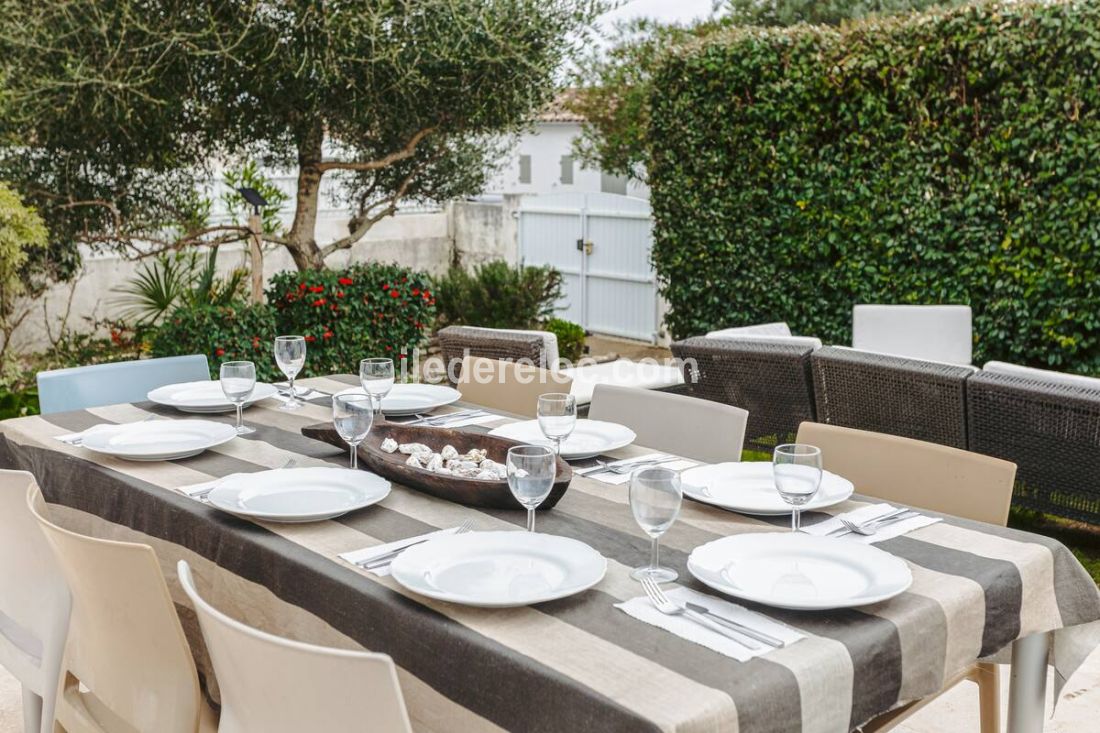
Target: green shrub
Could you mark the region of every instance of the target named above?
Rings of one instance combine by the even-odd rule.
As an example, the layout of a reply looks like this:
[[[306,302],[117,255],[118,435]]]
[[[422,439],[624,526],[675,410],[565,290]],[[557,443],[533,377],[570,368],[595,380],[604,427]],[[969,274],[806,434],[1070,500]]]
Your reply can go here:
[[[586,333],[583,327],[578,324],[558,318],[552,318],[544,325],[544,330],[554,333],[557,337],[559,357],[574,363],[580,360],[584,353]]]
[[[284,378],[275,365],[273,354],[273,340],[276,333],[275,310],[267,305],[257,305],[238,302],[228,305],[198,305],[179,308],[165,317],[155,333],[152,343],[153,357],[198,353],[205,354],[209,358],[212,377],[217,378],[220,364],[227,361],[248,360],[256,364],[257,379],[264,381],[276,381]]]
[[[440,325],[467,325],[491,328],[533,329],[552,316],[555,304],[562,296],[562,275],[551,267],[513,266],[501,259],[477,267],[472,274],[460,268],[452,268],[436,285],[436,294],[439,304]]]
[[[267,291],[267,298],[275,310],[275,323],[279,333],[303,335],[308,343],[305,376],[339,373],[357,373],[361,358],[387,356],[396,360],[404,358],[423,342],[425,332],[434,320],[435,298],[427,275],[395,265],[357,264],[346,269],[301,272],[287,271],[274,276]]]
[[[655,225],[654,262],[671,308],[669,325],[677,338],[719,327],[778,320],[827,342],[849,343],[853,303],[969,303],[974,310],[975,362],[997,359],[1090,372],[1100,371],[1100,21],[1100,3],[1072,0],[1058,3],[973,4],[953,11],[851,24],[838,30],[805,26],[784,30],[745,28],[731,30],[669,55],[656,73],[651,101],[650,178]]]

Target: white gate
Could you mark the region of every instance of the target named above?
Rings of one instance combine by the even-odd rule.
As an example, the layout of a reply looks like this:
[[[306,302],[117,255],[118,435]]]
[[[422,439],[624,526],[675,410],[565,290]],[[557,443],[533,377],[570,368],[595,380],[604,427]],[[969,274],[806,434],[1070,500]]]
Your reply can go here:
[[[518,211],[518,237],[520,258],[528,265],[551,265],[563,274],[565,294],[557,309],[561,317],[580,324],[591,332],[657,342],[657,298],[656,277],[651,265],[652,225],[649,202],[643,199],[604,193],[566,193],[525,197]]]

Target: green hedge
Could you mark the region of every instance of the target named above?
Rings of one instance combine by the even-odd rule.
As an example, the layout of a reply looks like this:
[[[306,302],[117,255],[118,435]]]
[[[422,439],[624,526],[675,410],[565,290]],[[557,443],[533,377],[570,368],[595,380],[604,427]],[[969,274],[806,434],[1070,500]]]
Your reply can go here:
[[[222,362],[241,360],[253,361],[256,365],[258,379],[262,381],[277,381],[284,379],[275,364],[273,354],[273,341],[276,331],[274,310],[269,306],[235,303],[228,305],[203,305],[179,308],[165,318],[153,336],[151,352],[154,357],[199,353],[207,355],[212,377],[216,379]]]
[[[668,323],[677,338],[714,328],[785,319],[797,332],[850,344],[851,305],[855,303],[969,303],[975,311],[975,362],[993,358],[1091,372],[1100,371],[1100,48],[1100,3],[1080,1],[1052,4],[981,4],[941,13],[853,24],[838,30],[803,26],[785,30],[735,28],[667,56],[653,83],[650,180],[656,225],[653,258],[671,307]]]

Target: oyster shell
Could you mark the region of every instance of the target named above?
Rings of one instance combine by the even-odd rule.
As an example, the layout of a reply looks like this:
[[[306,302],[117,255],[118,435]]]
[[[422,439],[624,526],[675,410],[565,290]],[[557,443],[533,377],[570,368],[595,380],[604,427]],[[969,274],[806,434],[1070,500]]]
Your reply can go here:
[[[398,445],[398,450],[403,454],[412,455],[422,453],[430,453],[434,452],[426,445],[421,443],[406,443]]]
[[[392,438],[386,438],[381,442],[380,448],[383,452],[392,454],[398,450],[398,443]]]
[[[439,452],[445,460],[456,459],[459,455],[458,451],[451,445],[447,445]]]

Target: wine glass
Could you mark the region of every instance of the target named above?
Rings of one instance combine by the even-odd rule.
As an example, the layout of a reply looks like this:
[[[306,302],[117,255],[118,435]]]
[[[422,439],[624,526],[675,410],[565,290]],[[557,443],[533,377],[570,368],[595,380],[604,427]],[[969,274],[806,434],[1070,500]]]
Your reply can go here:
[[[235,405],[237,418],[236,431],[239,436],[254,433],[255,429],[243,425],[243,406],[255,388],[256,379],[255,364],[250,361],[231,361],[223,363],[220,367],[220,384],[226,398]]]
[[[807,444],[785,444],[775,447],[773,457],[773,466],[775,486],[782,499],[792,506],[792,532],[800,531],[800,517],[801,507],[812,499],[819,489],[822,478],[822,457],[820,448]]]
[[[386,358],[367,358],[360,361],[360,380],[364,390],[377,401],[377,410],[381,412],[383,399],[392,389],[395,381],[393,360]]]
[[[333,419],[335,428],[340,437],[350,446],[350,468],[354,469],[358,468],[357,455],[357,446],[368,436],[374,421],[374,400],[369,394],[361,392],[346,392],[332,396]]]
[[[306,342],[302,336],[277,336],[274,345],[274,354],[277,365],[288,380],[289,386],[289,394],[287,400],[280,409],[287,410],[297,410],[303,404],[298,400],[294,385],[294,379],[303,367],[306,359]]]
[[[555,454],[560,455],[562,441],[570,435],[574,430],[577,418],[575,397],[569,394],[550,393],[539,396],[537,404],[537,416],[539,427],[545,436],[555,442]]]
[[[672,526],[680,511],[683,497],[679,472],[668,468],[653,466],[636,469],[631,476],[629,494],[629,503],[636,522],[652,540],[650,565],[636,568],[631,572],[631,577],[637,580],[649,578],[657,582],[671,582],[679,576],[676,570],[659,565],[659,538]]]
[[[535,509],[546,499],[553,487],[556,473],[556,455],[550,448],[543,446],[524,445],[510,448],[507,453],[506,462],[507,478],[509,487],[516,500],[527,509],[527,531],[534,532],[535,526]]]

